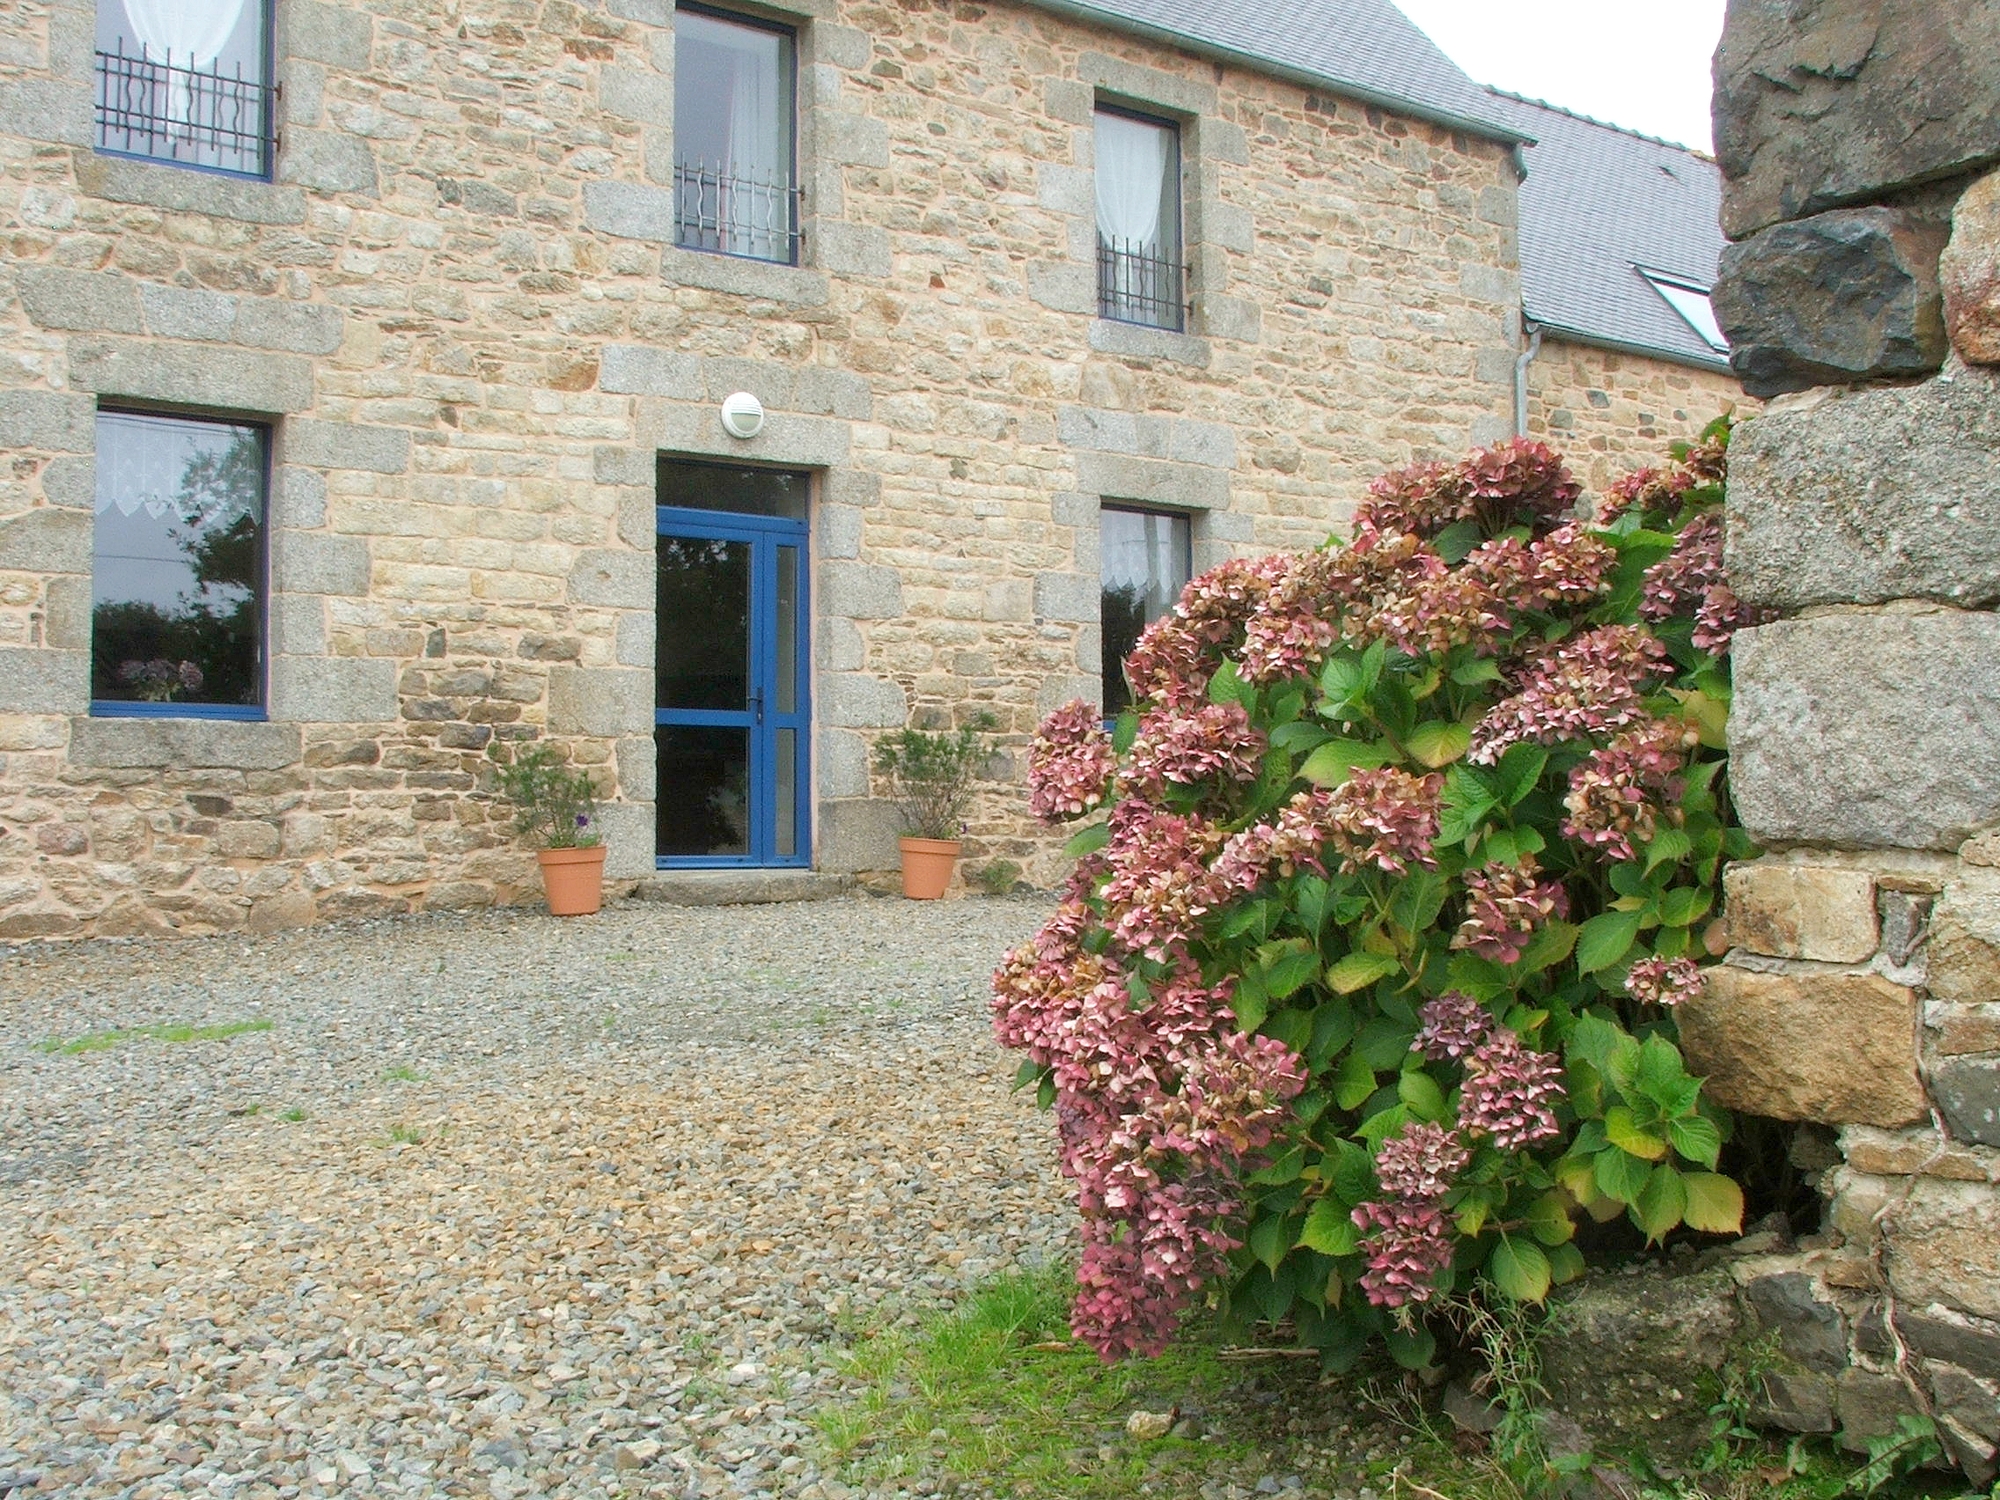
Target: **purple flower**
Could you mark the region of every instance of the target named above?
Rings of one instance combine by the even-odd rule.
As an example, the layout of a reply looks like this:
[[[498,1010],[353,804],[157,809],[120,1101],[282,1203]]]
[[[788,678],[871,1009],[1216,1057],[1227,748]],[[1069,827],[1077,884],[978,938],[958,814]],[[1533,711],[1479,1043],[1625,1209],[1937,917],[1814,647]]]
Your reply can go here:
[[[1568,895],[1560,881],[1540,882],[1535,877],[1541,872],[1531,855],[1517,865],[1490,864],[1465,876],[1467,914],[1451,944],[1454,949],[1466,949],[1480,957],[1499,964],[1517,963],[1530,939],[1548,920],[1567,918],[1569,907]]]
[[[1375,1201],[1362,1203],[1351,1213],[1352,1220],[1364,1233],[1359,1247],[1367,1262],[1358,1282],[1371,1304],[1392,1308],[1424,1303],[1434,1294],[1436,1278],[1452,1264],[1452,1222],[1436,1202]]]
[[[1406,1125],[1383,1143],[1376,1156],[1376,1175],[1385,1194],[1409,1202],[1442,1200],[1456,1176],[1470,1161],[1470,1153],[1460,1142],[1456,1134],[1434,1123],[1417,1122]]]
[[[1654,956],[1633,963],[1625,983],[1626,992],[1639,1003],[1671,1008],[1701,993],[1703,986],[1700,970],[1692,959],[1685,957],[1670,959]]]

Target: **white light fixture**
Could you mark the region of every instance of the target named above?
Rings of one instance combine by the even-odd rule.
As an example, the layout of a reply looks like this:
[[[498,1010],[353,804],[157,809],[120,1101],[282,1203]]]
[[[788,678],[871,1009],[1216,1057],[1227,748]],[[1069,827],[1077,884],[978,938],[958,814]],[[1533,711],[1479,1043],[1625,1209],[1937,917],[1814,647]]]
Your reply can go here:
[[[748,392],[739,391],[728,396],[721,405],[721,420],[725,431],[733,437],[744,440],[755,438],[761,432],[765,418],[764,408],[756,396]]]

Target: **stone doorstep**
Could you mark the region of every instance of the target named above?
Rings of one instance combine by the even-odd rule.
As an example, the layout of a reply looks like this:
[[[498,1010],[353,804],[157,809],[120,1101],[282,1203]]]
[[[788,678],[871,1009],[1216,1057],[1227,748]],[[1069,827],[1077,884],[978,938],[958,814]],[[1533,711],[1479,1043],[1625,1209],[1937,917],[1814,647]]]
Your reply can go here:
[[[686,906],[712,906],[822,900],[850,894],[858,888],[854,875],[804,870],[698,870],[663,872],[639,880],[632,891],[633,899]]]

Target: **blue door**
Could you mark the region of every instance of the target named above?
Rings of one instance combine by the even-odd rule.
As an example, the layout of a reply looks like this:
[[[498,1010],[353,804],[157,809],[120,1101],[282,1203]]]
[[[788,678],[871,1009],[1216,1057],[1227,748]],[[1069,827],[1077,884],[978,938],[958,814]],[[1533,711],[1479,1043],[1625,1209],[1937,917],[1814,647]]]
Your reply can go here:
[[[702,501],[703,505],[663,503],[659,506],[655,739],[657,748],[657,859],[661,867],[805,866],[810,864],[808,641],[806,602],[806,475],[668,461],[661,465],[661,501]]]

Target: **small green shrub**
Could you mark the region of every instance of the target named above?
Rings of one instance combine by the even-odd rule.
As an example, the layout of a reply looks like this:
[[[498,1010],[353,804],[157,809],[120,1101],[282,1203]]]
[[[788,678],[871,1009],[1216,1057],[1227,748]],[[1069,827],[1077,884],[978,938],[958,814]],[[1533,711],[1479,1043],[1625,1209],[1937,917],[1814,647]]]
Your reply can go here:
[[[517,833],[546,849],[592,847],[601,842],[594,785],[587,773],[569,768],[548,745],[539,745],[517,754],[512,764],[501,768],[498,778],[503,792],[515,805]]]
[[[989,896],[1002,896],[1011,892],[1022,875],[1022,867],[1016,862],[1005,859],[996,859],[969,872],[972,880]]]
[[[943,840],[958,839],[970,810],[974,784],[989,752],[985,738],[997,723],[991,714],[982,712],[952,732],[909,727],[877,743],[875,754],[876,769],[889,779],[906,836]]]

